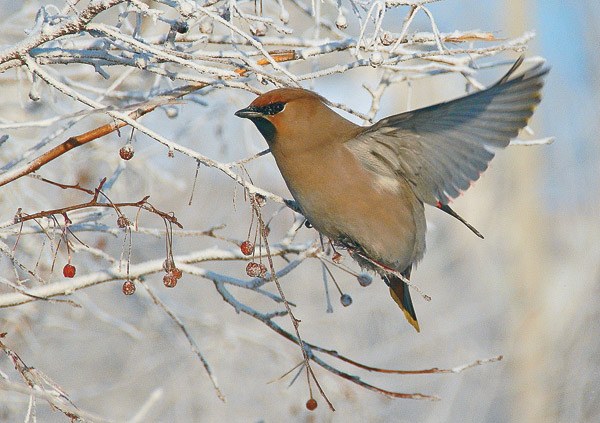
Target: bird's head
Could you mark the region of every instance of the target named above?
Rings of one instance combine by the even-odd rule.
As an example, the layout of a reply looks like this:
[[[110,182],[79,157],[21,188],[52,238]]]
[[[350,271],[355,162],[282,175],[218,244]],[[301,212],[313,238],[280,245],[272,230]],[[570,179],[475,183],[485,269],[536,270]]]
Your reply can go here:
[[[315,143],[326,142],[330,139],[339,139],[342,132],[348,132],[357,126],[336,113],[328,107],[329,102],[321,96],[311,91],[299,88],[283,88],[270,91],[258,97],[247,107],[236,112],[236,116],[249,119],[254,123],[272,149],[278,144],[288,144],[293,143],[295,147],[312,147]]]

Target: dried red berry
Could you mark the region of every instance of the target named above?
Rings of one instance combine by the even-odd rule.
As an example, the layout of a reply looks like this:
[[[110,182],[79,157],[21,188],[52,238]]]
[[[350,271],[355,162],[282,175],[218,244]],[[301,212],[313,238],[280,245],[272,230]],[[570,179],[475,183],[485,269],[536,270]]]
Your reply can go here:
[[[117,220],[117,224],[119,228],[125,228],[131,224],[131,223],[125,216],[121,215],[122,216],[119,216]]]
[[[365,287],[371,284],[372,282],[372,278],[369,274],[363,273],[362,273],[357,276],[358,281],[361,286]]]
[[[123,160],[129,160],[133,157],[134,153],[134,149],[132,145],[131,144],[127,144],[121,148],[119,152],[120,156]]]
[[[261,266],[259,263],[253,262],[249,262],[247,266],[246,267],[246,272],[248,276],[253,277],[259,277],[261,273]]]
[[[311,411],[312,411],[316,409],[318,405],[317,401],[313,398],[310,398],[306,403],[306,408]]]
[[[243,242],[242,243],[240,247],[242,253],[247,256],[251,255],[254,251],[254,247],[253,243],[248,240],[247,240]]]
[[[350,306],[352,304],[352,300],[351,296],[347,294],[343,294],[340,298],[340,301],[343,306],[346,307]]]
[[[166,287],[171,288],[175,287],[177,283],[177,279],[176,275],[172,272],[168,272],[163,278],[163,283]]]
[[[332,256],[332,261],[337,264],[341,264],[344,260],[344,257],[339,253],[335,252]]]
[[[254,203],[259,207],[261,207],[265,205],[266,203],[266,197],[261,194],[257,194],[254,194]]]
[[[258,276],[261,276],[259,277],[264,278],[266,276],[267,272],[267,268],[264,264],[260,263],[259,266],[259,272],[260,272]]]
[[[174,277],[178,280],[182,277],[182,271],[180,269],[176,268],[172,271]]]
[[[122,288],[122,292],[126,295],[131,295],[135,292],[136,288],[134,283],[130,280],[126,280],[123,284]]]
[[[75,266],[74,266],[70,264],[66,264],[63,269],[63,273],[64,277],[68,278],[72,278],[75,276],[76,270]]]

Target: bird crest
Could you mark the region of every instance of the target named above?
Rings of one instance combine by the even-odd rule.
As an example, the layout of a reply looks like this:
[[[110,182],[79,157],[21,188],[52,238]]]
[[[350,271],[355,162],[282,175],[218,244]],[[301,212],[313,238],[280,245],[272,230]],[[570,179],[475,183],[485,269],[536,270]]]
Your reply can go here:
[[[251,106],[258,107],[263,107],[278,102],[287,103],[294,100],[302,98],[312,98],[320,101],[328,105],[328,101],[318,94],[310,91],[299,88],[279,88],[266,93],[256,98],[251,104]]]

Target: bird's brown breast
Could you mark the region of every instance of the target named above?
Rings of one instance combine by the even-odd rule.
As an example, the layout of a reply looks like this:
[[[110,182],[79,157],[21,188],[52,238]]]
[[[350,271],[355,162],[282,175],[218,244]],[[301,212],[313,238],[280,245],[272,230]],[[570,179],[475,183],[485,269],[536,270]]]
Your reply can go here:
[[[402,270],[422,257],[425,249],[425,223],[423,205],[415,196],[406,182],[399,179],[384,179],[367,170],[342,143],[329,143],[304,151],[295,150],[293,154],[287,154],[284,148],[273,147],[272,152],[289,189],[312,225],[322,233],[334,241],[349,240],[357,244],[373,259],[387,266]]]

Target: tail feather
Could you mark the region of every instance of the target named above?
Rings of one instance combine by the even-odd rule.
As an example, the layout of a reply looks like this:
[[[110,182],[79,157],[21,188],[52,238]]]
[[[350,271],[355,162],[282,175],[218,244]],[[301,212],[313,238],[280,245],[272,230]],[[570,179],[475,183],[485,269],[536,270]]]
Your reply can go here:
[[[452,216],[461,222],[469,228],[473,233],[479,237],[479,238],[484,239],[483,235],[474,227],[471,225],[463,218],[459,215],[452,209],[446,204],[442,204],[438,202],[437,207],[441,210]]]
[[[383,278],[386,283],[389,287],[391,296],[398,305],[403,311],[408,322],[415,328],[418,333],[420,330],[416,315],[409,291],[409,286],[398,277],[392,274],[386,274]],[[413,267],[408,267],[402,274],[406,279],[410,279],[411,269]]]

